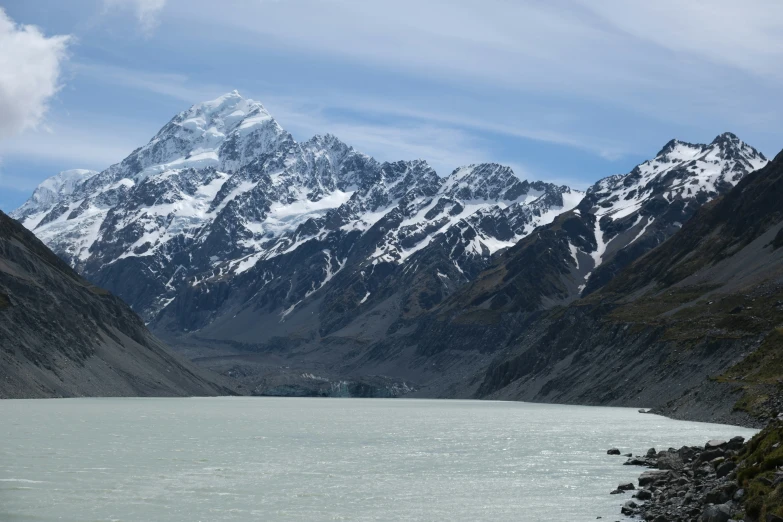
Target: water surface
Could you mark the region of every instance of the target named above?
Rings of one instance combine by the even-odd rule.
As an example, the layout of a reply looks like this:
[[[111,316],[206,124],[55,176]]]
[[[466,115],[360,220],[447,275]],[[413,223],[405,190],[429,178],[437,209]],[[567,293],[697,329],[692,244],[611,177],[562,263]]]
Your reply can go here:
[[[709,439],[754,434],[754,430],[721,425],[675,421],[630,409],[547,405],[506,402],[357,399],[193,398],[185,399],[77,399],[0,401],[0,521],[226,522],[231,521],[391,520],[538,521],[620,520],[619,507],[630,495],[607,495],[618,483],[635,479],[643,469],[621,465],[623,458],[604,454],[610,446],[640,454],[648,448],[703,444]]]

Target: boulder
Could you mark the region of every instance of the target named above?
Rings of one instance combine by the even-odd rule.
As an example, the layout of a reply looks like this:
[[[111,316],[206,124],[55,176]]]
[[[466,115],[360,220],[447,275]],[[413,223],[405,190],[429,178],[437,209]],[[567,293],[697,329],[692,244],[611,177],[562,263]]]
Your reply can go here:
[[[711,490],[706,494],[705,498],[705,502],[709,504],[721,504],[727,502],[730,498],[726,491],[721,488],[716,487]]]
[[[698,456],[697,461],[700,462],[708,462],[713,460],[716,458],[724,456],[724,451],[721,449],[713,449],[711,450],[705,450]]]
[[[652,498],[652,494],[650,490],[645,489],[641,489],[637,492],[636,497],[640,500],[648,500]]]
[[[726,476],[733,471],[736,467],[736,463],[732,461],[725,461],[716,468],[716,473],[718,478]]]
[[[711,489],[705,496],[705,503],[710,504],[722,504],[727,502],[732,499],[737,487],[736,483],[728,482],[719,485]]]
[[[619,485],[618,485],[617,489],[620,490],[625,491],[634,490],[635,488],[634,484],[632,483],[624,483]]]
[[[639,480],[639,486],[642,487],[652,484],[660,480],[664,480],[670,476],[671,472],[667,470],[649,470],[651,471],[646,471],[640,475]]]
[[[607,451],[607,455],[620,455],[620,450],[616,448],[612,448],[608,450]]]
[[[647,450],[646,457],[653,457],[655,456],[657,452],[656,452],[655,448],[651,448]]]
[[[636,509],[638,506],[634,501],[630,500],[625,503],[621,509],[621,513],[624,515],[629,516],[633,515],[636,513]]]
[[[672,452],[659,452],[658,455],[657,465],[658,469],[665,470],[673,470],[678,471],[684,469],[684,464],[679,454]]]
[[[722,504],[717,505],[709,505],[704,510],[701,518],[702,522],[728,522],[731,518],[731,511],[728,505]]]
[[[737,450],[741,449],[745,441],[744,437],[740,436],[736,436],[732,438],[727,442],[727,449],[732,450]]]
[[[677,452],[683,462],[687,462],[691,460],[696,457],[701,450],[701,448],[697,448],[686,446],[684,446],[677,451]]]
[[[719,448],[725,447],[727,444],[727,442],[722,440],[715,439],[707,442],[705,446],[705,450],[709,450]]]

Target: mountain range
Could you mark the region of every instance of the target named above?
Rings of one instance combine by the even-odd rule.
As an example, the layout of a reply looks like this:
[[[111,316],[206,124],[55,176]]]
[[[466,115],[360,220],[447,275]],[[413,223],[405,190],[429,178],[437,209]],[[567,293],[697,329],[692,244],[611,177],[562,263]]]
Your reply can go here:
[[[602,404],[646,404],[673,409],[685,390],[705,386],[705,376],[725,371],[748,351],[745,334],[731,333],[718,355],[672,342],[664,326],[682,311],[664,308],[661,295],[678,295],[665,277],[683,267],[662,263],[696,254],[671,254],[650,270],[651,259],[684,242],[695,224],[764,172],[777,172],[763,155],[731,133],[720,134],[708,145],[671,140],[652,158],[624,174],[604,177],[584,192],[546,182],[521,180],[507,167],[492,163],[463,166],[441,177],[423,160],[378,162],[327,134],[297,143],[260,104],[232,92],[179,113],[146,144],[104,171],[68,170],[44,181],[25,204],[11,214],[84,277],[126,301],[156,335],[198,364],[221,373],[251,393],[266,395],[329,395],[503,398]],[[721,398],[691,410],[690,416],[733,416]],[[692,371],[656,370],[661,356],[673,349]],[[725,275],[702,293],[682,282],[696,302],[729,283]],[[613,381],[626,364],[629,386]],[[686,309],[694,304],[671,299]],[[702,247],[691,241],[688,252]]]

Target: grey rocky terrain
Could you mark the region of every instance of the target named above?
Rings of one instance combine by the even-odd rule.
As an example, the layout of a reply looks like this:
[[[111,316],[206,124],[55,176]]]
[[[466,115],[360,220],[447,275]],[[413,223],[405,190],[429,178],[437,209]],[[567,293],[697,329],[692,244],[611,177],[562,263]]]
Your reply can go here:
[[[180,356],[173,353],[149,332],[140,318],[116,296],[84,280],[19,223],[0,212],[0,398],[76,397],[81,396],[161,396],[222,395],[235,393],[218,376],[197,368]]]
[[[731,519],[745,518],[741,504],[746,492],[738,485],[736,457],[743,451],[744,437],[735,437],[728,441],[717,440],[709,441],[703,446],[684,446],[678,449],[671,448],[658,451],[651,447],[644,456],[631,457],[624,464],[653,468],[640,474],[638,486],[632,483],[620,485],[612,494],[631,495],[632,499],[626,501],[621,511],[623,515],[636,517],[653,522],[688,522],[693,521],[716,522],[727,522]],[[740,466],[746,466],[742,460]]]

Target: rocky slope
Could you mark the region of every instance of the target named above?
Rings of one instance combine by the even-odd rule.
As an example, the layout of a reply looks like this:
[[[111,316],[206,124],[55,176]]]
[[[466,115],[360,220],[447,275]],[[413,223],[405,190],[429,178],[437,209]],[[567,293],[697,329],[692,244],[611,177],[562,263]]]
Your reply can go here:
[[[516,330],[506,352],[492,363],[476,389],[476,396],[576,403],[656,406],[663,412],[676,417],[761,424],[781,410],[780,324],[783,319],[783,218],[778,201],[783,189],[783,154],[767,166],[746,176],[722,198],[701,208],[673,237],[624,270],[601,290],[566,307],[559,307],[538,316],[534,324]]]
[[[75,396],[165,396],[230,394],[231,390],[214,382],[213,378],[173,354],[147,330],[139,317],[119,299],[108,292],[85,281],[20,224],[0,211],[0,398],[70,397]]]
[[[592,279],[605,264],[614,264],[610,274],[681,231],[681,226],[705,203],[727,192],[756,166],[765,164],[766,159],[734,136],[725,133],[706,146],[670,142],[656,157],[623,176],[614,176],[596,183],[575,210],[564,213],[494,258],[492,265],[469,284],[455,290],[448,298],[429,310],[382,323],[390,314],[368,314],[364,324],[383,329],[367,341],[363,349],[345,353],[345,366],[406,375],[420,385],[415,393],[426,396],[512,398],[547,401],[658,405],[679,395],[683,388],[658,389],[648,366],[637,370],[629,380],[641,385],[622,396],[613,392],[617,373],[625,356],[606,356],[605,368],[591,369],[592,356],[579,354],[580,343],[604,347],[613,335],[599,330],[602,324],[583,312],[595,292],[589,292],[589,285],[601,286]],[[689,387],[728,364],[723,358],[700,357],[694,353],[687,379],[681,372],[679,386]],[[510,385],[517,377],[505,374],[510,359],[536,342],[536,350],[520,357],[518,366],[541,379],[530,382],[524,393]],[[550,394],[551,380],[573,356],[573,366],[584,372],[563,377],[564,395]],[[642,336],[627,340],[628,363],[653,340]],[[320,340],[338,346],[349,344],[357,330],[345,329]],[[592,385],[590,371],[604,374],[609,383]],[[491,364],[491,376],[485,377],[483,367]],[[635,394],[637,390],[646,388],[648,392]]]

